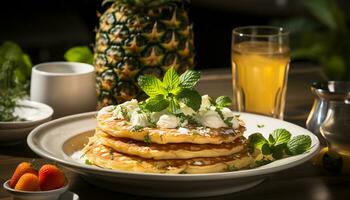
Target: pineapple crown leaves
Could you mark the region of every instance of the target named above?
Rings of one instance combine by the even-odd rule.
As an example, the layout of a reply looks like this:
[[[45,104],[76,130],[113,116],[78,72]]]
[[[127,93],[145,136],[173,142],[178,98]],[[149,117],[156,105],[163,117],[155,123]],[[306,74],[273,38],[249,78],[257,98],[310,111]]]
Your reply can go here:
[[[180,109],[180,103],[182,103],[193,109],[195,111],[199,110],[201,103],[201,97],[199,93],[195,90],[193,88],[200,79],[200,72],[191,70],[188,70],[179,76],[176,71],[174,67],[171,67],[165,74],[162,81],[154,76],[148,75],[138,77],[138,83],[141,88],[149,97],[142,105],[142,107],[151,112],[157,112],[165,109],[169,109],[173,114],[178,114]]]
[[[102,6],[106,5],[107,3],[118,2],[119,4],[123,4],[128,5],[135,7],[146,8],[155,7],[170,3],[183,2],[189,2],[189,0],[105,0],[102,2]]]

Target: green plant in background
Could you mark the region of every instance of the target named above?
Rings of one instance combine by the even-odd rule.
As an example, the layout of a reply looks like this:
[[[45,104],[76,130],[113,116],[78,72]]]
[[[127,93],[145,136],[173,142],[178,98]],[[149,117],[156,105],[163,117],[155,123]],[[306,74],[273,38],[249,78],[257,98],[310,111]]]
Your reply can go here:
[[[286,22],[276,21],[272,24],[284,26],[291,31],[291,35],[292,59],[304,59],[313,61],[320,64],[324,73],[329,80],[350,80],[350,33],[344,12],[339,6],[336,0],[306,0],[302,2],[306,8],[315,19],[299,18],[295,18]]]
[[[91,50],[88,46],[77,46],[69,49],[65,52],[64,57],[67,61],[72,62],[79,62],[83,63],[92,64],[93,62],[93,54]]]
[[[29,80],[30,80],[32,64],[29,56],[23,52],[17,44],[13,42],[8,41],[3,43],[0,47],[0,121],[10,121],[19,120],[18,116],[14,116],[14,110],[16,106],[18,100],[23,98],[28,95],[29,85]]]

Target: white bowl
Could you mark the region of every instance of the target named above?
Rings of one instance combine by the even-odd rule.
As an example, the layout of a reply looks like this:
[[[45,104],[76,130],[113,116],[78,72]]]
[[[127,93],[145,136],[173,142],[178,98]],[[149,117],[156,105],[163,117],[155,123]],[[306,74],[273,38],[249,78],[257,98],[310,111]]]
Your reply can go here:
[[[63,165],[69,169],[81,175],[89,182],[97,186],[116,191],[126,193],[156,197],[199,197],[221,195],[239,191],[258,185],[270,174],[296,166],[305,162],[317,154],[319,147],[319,142],[316,136],[309,131],[303,128],[288,122],[268,117],[245,113],[234,113],[241,115],[241,119],[245,121],[247,129],[245,136],[256,132],[260,132],[266,137],[275,129],[280,128],[284,128],[290,131],[293,136],[301,134],[310,135],[312,142],[312,146],[310,150],[303,154],[282,159],[260,167],[252,169],[230,172],[203,174],[159,174],[141,173],[117,170],[104,169],[93,166],[87,165],[72,158],[73,153],[82,149],[83,145],[87,143],[88,137],[92,135],[96,125],[96,112],[92,112],[65,117],[49,122],[38,127],[30,133],[27,139],[28,145],[34,152],[43,157]],[[264,128],[258,128],[257,124],[264,124]]]
[[[24,119],[23,121],[19,121],[1,122],[0,120],[0,126],[1,130],[6,129],[12,129],[17,128],[15,129],[21,128],[32,127],[50,120],[53,114],[53,109],[49,106],[45,104],[38,102],[26,100],[20,100],[18,103],[19,106],[15,108],[15,115],[19,116],[20,118]]]
[[[26,100],[22,100],[18,102],[19,106],[15,108],[15,114],[21,118],[25,120],[22,121],[0,122],[0,145],[9,144],[18,141],[22,139],[25,139],[29,132],[39,125],[46,122],[50,120],[53,114],[53,109],[49,106],[45,104],[37,102]]]
[[[4,189],[12,195],[14,199],[27,200],[58,200],[62,194],[66,192],[69,186],[69,184],[67,184],[63,187],[55,190],[43,191],[24,191],[16,190],[10,187],[8,183],[9,183],[10,180],[7,180],[3,185]]]

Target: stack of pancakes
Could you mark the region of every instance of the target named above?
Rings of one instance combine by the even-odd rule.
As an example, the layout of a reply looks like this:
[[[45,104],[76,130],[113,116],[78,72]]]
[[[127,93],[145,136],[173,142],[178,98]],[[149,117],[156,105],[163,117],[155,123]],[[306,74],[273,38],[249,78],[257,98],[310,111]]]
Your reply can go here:
[[[194,126],[185,128],[173,129],[155,128],[145,127],[136,131],[127,120],[111,119],[111,114],[102,114],[97,117],[98,124],[94,136],[89,139],[89,143],[85,146],[84,151],[86,159],[92,164],[103,168],[138,172],[155,173],[208,173],[228,171],[232,171],[253,166],[255,160],[254,155],[249,152],[247,146],[247,140],[243,136],[245,128],[241,122],[239,129],[225,128],[213,129]]]

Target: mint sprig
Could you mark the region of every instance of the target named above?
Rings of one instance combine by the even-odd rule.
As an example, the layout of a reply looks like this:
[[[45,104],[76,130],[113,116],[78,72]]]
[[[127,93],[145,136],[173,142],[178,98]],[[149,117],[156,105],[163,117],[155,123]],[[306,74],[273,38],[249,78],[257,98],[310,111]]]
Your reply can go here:
[[[275,159],[279,159],[286,155],[296,155],[301,154],[309,150],[311,146],[311,140],[310,136],[306,135],[301,135],[291,138],[291,133],[285,129],[276,129],[271,133],[267,139],[260,133],[255,133],[249,136],[249,145],[253,148],[257,149],[261,151],[263,155],[271,155]]]
[[[183,88],[179,93],[176,98],[181,102],[183,103],[189,107],[196,111],[199,110],[201,103],[201,97],[198,93],[197,91],[186,88]]]
[[[140,76],[138,79],[138,83],[143,91],[150,97],[155,96],[160,94],[164,94],[163,95],[167,93],[165,88],[163,87],[163,83],[157,78],[154,76],[148,75],[144,75],[146,76]]]
[[[232,101],[229,97],[225,96],[219,96],[215,101],[216,105],[219,107],[227,107],[231,105],[232,103]]]
[[[196,111],[200,108],[201,101],[201,97],[197,91],[193,89],[193,88],[200,78],[200,73],[192,70],[188,70],[180,76],[177,73],[174,67],[171,67],[165,74],[162,81],[156,77],[151,75],[139,76],[138,81],[140,88],[150,97],[144,102],[143,107],[150,112],[157,112],[166,109],[170,111],[175,114],[179,113],[180,108],[179,103],[183,103],[189,107]]]
[[[311,139],[309,136],[303,135],[293,137],[289,142],[288,140],[287,147],[288,151],[287,152],[288,154],[295,155],[300,154],[306,151],[310,148],[311,144]]]
[[[192,89],[196,84],[199,81],[200,77],[200,72],[191,70],[187,70],[187,71],[183,73],[180,77],[180,83],[182,88]]]

